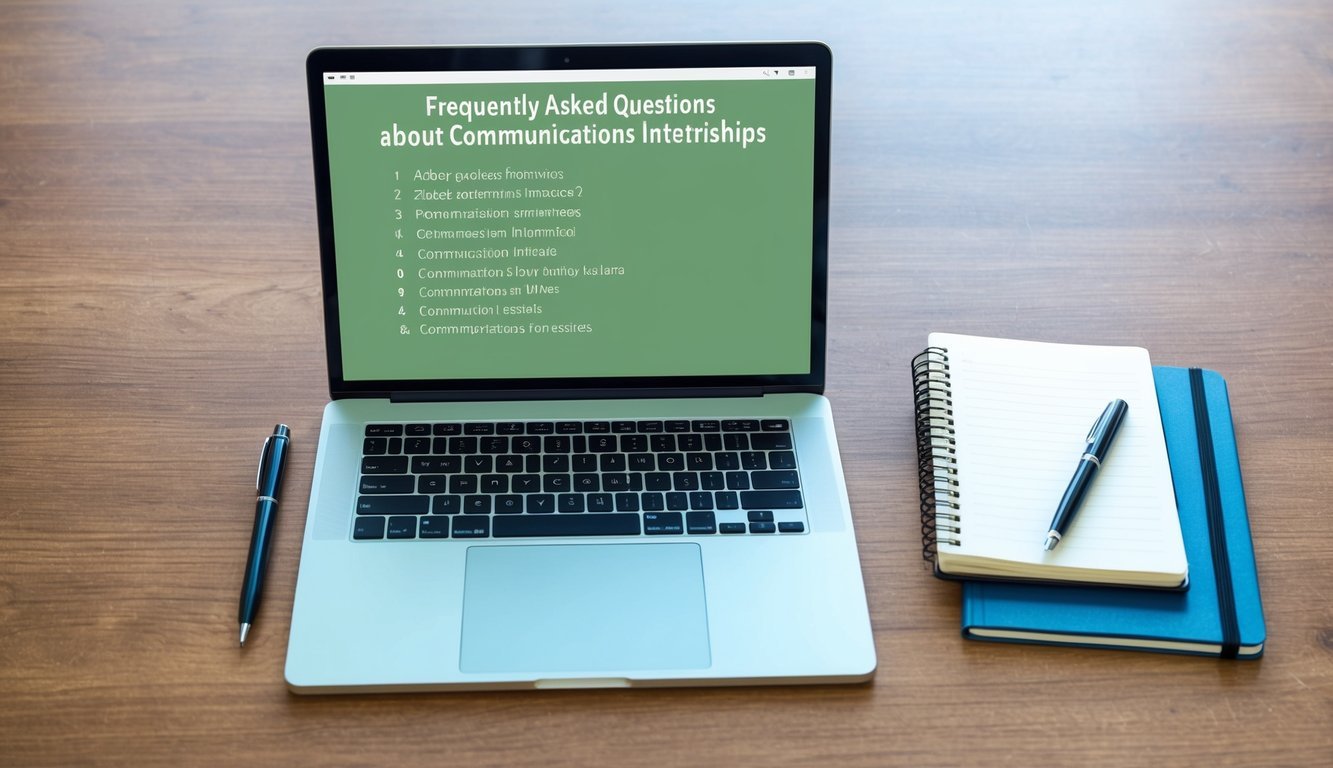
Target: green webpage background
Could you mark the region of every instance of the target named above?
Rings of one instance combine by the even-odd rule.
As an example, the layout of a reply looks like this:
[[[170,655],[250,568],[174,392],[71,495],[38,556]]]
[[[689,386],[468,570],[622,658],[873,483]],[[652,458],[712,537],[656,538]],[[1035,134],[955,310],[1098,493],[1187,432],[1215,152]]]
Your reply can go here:
[[[814,81],[725,81],[407,85],[334,85],[325,87],[344,380],[359,380],[731,375],[809,373],[810,347]],[[454,146],[449,139],[455,124],[466,130],[565,128],[628,129],[636,133],[636,143],[517,146]],[[713,98],[716,112],[703,115],[547,115],[547,97],[599,100],[605,92],[609,108],[618,93],[633,98]],[[722,125],[764,130],[764,142],[644,144],[642,127]],[[541,105],[536,117],[426,115],[426,101],[510,100],[524,94]],[[430,131],[443,128],[443,146],[381,146],[382,131]],[[447,211],[494,212],[507,218],[431,219]],[[476,289],[487,296],[434,296],[441,290]],[[578,217],[530,215],[554,210],[577,211]],[[485,236],[439,240],[440,232]],[[561,178],[508,179],[529,172]],[[561,236],[526,236],[555,228]]]

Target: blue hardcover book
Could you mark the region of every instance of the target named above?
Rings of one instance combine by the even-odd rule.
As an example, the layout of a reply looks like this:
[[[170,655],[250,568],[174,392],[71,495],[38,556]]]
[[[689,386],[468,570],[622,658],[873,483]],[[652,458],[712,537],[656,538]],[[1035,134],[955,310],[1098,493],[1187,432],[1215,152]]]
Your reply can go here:
[[[995,582],[964,582],[962,632],[969,639],[1144,650],[1250,659],[1262,656],[1266,632],[1226,382],[1218,373],[1197,369],[1154,367],[1154,375],[1189,569],[1189,587],[1181,593],[1127,588],[1064,586]]]

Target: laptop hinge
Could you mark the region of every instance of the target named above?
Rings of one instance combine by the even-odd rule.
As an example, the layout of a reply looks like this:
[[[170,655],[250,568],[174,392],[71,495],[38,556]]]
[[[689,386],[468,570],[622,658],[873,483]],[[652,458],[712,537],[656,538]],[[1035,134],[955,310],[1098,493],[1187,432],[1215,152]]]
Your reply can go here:
[[[509,390],[410,391],[389,393],[389,400],[394,403],[516,401],[612,399],[681,398],[762,397],[766,392],[765,387],[753,387],[683,388],[587,389],[569,390],[553,389]]]

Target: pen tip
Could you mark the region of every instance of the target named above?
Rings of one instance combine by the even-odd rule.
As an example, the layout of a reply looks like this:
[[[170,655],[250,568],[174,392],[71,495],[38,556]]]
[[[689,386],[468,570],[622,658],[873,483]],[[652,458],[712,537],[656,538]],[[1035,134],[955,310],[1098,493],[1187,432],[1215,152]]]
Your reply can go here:
[[[246,623],[240,624],[240,646],[244,647],[247,635],[250,628],[250,624]]]
[[[1053,550],[1059,542],[1059,537],[1054,535],[1048,535],[1043,548],[1047,551]]]

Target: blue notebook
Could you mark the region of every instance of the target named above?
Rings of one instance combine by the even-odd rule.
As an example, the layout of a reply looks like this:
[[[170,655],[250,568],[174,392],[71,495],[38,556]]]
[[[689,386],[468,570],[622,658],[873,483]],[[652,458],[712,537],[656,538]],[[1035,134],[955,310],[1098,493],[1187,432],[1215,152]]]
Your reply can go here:
[[[1154,375],[1191,579],[1187,591],[1169,592],[1127,588],[1060,586],[996,582],[963,582],[962,633],[968,639],[1129,649],[1254,659],[1262,655],[1266,634],[1257,575],[1226,384],[1218,373],[1196,369],[1154,367]]]

